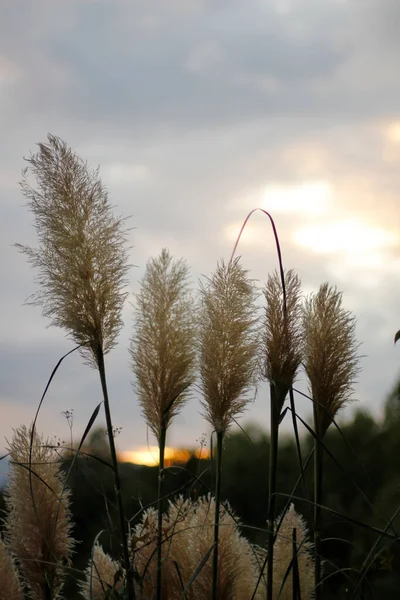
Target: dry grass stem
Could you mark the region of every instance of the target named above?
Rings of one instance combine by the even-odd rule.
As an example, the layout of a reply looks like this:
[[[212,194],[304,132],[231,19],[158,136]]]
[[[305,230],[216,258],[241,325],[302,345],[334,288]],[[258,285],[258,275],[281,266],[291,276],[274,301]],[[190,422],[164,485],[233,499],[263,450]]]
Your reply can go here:
[[[357,353],[358,347],[355,336],[355,317],[349,312],[342,308],[342,294],[326,283],[321,285],[318,293],[308,298],[305,304],[303,318],[305,337],[305,355],[304,364],[310,384],[310,390],[314,403],[315,423],[318,436],[323,437],[331,422],[341,407],[351,399],[354,383],[359,370]]]
[[[105,354],[114,346],[122,324],[121,311],[127,294],[123,292],[127,270],[126,228],[123,220],[112,215],[107,193],[100,180],[98,170],[90,170],[85,162],[80,158],[59,138],[49,135],[47,144],[40,143],[38,152],[30,156],[21,184],[23,193],[33,214],[39,242],[38,248],[16,244],[39,273],[37,279],[40,290],[30,298],[31,303],[41,306],[43,315],[51,319],[51,325],[62,327],[77,344],[83,344],[82,353],[91,365],[97,365],[97,352],[100,347]],[[29,173],[36,177],[36,186],[32,188],[28,181]]]
[[[195,378],[195,314],[193,301],[188,291],[188,268],[184,260],[174,261],[168,251],[164,249],[158,258],[149,260],[137,299],[135,329],[131,344],[132,367],[136,377],[136,389],[145,418],[150,428],[159,440],[163,429],[168,427],[172,419],[179,411],[188,397],[189,389]]]
[[[23,595],[19,578],[15,563],[4,541],[0,537],[0,600],[23,600]]]
[[[164,537],[163,542],[163,581],[162,596],[163,600],[179,600],[182,596],[183,590],[187,585],[208,552],[208,559],[186,592],[186,600],[209,600],[212,592],[212,555],[209,551],[213,544],[215,503],[211,497],[202,497],[196,502],[180,499],[169,505],[169,510],[163,518]],[[221,505],[220,512],[219,558],[218,579],[218,599],[223,600],[250,600],[258,577],[258,563],[250,543],[240,534],[238,526],[232,515],[232,511]],[[134,562],[139,574],[143,579],[143,598],[153,598],[156,576],[157,512],[151,508],[143,516],[142,523],[136,527],[134,538]]]
[[[263,354],[262,358],[263,370],[263,376],[275,386],[277,399],[279,403],[279,414],[289,389],[293,384],[302,356],[303,347],[301,325],[301,281],[292,269],[285,273],[286,301],[286,312],[283,306],[283,292],[280,278],[277,272],[269,276],[264,291],[265,301],[266,301],[263,326]]]
[[[85,600],[104,600],[113,596],[110,596],[111,591],[120,592],[123,587],[123,570],[120,564],[105,553],[100,545],[97,542],[93,549],[93,556],[85,572],[86,579],[81,586],[81,594]]]
[[[202,301],[200,343],[200,369],[203,400],[204,415],[216,431],[225,433],[235,418],[243,412],[249,399],[249,395],[255,381],[258,344],[256,328],[255,288],[237,259],[226,266],[222,261],[213,275],[201,288]]]
[[[21,569],[25,581],[34,600],[43,600],[43,598],[57,598],[64,582],[64,568],[71,558],[73,546],[71,532],[69,491],[64,488],[64,478],[60,466],[60,459],[56,451],[50,448],[48,443],[44,441],[35,433],[33,436],[32,463],[29,465],[31,432],[23,426],[15,431],[9,448],[11,463],[8,491],[6,498],[8,513],[6,521],[6,540]]]

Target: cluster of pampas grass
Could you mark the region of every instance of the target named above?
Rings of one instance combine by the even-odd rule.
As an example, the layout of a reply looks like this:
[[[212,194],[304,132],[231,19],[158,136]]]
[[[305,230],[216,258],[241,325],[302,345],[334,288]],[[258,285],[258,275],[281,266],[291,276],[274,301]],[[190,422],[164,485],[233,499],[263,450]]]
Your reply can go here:
[[[168,511],[163,516],[163,581],[162,600],[178,600],[183,597],[189,600],[208,600],[213,593],[212,575],[213,567],[211,553],[213,543],[215,500],[209,495],[193,501],[181,497],[169,504]],[[220,506],[220,529],[218,563],[217,597],[222,600],[245,600],[265,598],[265,577],[261,576],[261,583],[255,592],[265,556],[265,550],[252,544],[241,534],[238,520],[227,503]],[[302,598],[308,600],[313,597],[313,561],[304,521],[291,504],[290,510],[284,516],[276,543],[276,551],[274,561],[274,573],[275,577],[274,598],[293,599],[292,590],[291,566],[293,562],[293,528],[297,533],[297,560]],[[143,515],[141,523],[136,526],[132,540],[132,554],[135,567],[142,582],[141,597],[146,600],[155,596],[156,580],[157,511],[149,508]]]
[[[21,589],[26,587],[32,600],[55,599],[59,597],[65,578],[65,569],[70,563],[74,543],[71,534],[70,495],[65,483],[59,455],[50,445],[33,431],[23,426],[15,431],[9,446],[10,460],[10,470],[9,483],[6,497],[7,515],[5,521],[5,541],[0,543],[1,569],[8,574],[2,577],[1,582],[4,586],[1,593],[7,592],[7,598],[21,598]]]
[[[18,245],[38,271],[39,289],[30,301],[39,305],[51,324],[62,328],[77,343],[87,362],[99,370],[113,471],[124,562],[123,569],[96,544],[82,590],[84,597],[99,598],[125,591],[129,600],[135,600],[134,567],[142,579],[145,600],[155,593],[156,600],[180,597],[187,586],[186,598],[246,598],[262,573],[260,589],[270,599],[289,596],[294,587],[279,569],[288,568],[289,557],[296,569],[307,573],[299,583],[304,598],[310,598],[309,574],[311,561],[302,521],[291,507],[278,528],[275,519],[276,479],[279,428],[285,400],[289,392],[296,436],[296,416],[292,385],[302,362],[308,376],[314,409],[315,454],[314,459],[314,586],[318,598],[321,594],[320,507],[322,488],[322,439],[339,409],[350,399],[357,370],[354,317],[341,307],[342,295],[327,284],[303,303],[300,280],[292,270],[284,272],[275,226],[271,219],[277,243],[280,271],[269,276],[264,290],[265,306],[261,327],[255,305],[256,288],[238,259],[219,263],[211,277],[201,284],[199,311],[189,293],[187,263],[173,260],[167,249],[148,263],[136,304],[135,327],[130,349],[137,393],[147,424],[157,438],[160,450],[157,510],[146,511],[129,545],[109,401],[104,357],[115,344],[122,325],[121,313],[127,294],[125,290],[128,268],[127,230],[123,219],[114,216],[97,169],[93,171],[60,139],[49,135],[47,144],[39,144],[38,152],[30,156],[21,187],[33,213],[39,242],[38,248]],[[56,598],[63,583],[63,564],[70,559],[72,544],[70,533],[68,495],[56,460],[34,432],[18,429],[10,446],[13,468],[9,489],[6,537],[0,548],[3,564],[9,564],[10,582],[14,581],[20,568],[31,598]],[[268,553],[253,549],[240,532],[229,510],[221,504],[223,438],[247,406],[259,374],[270,383],[271,440],[269,462]],[[217,440],[215,498],[203,498],[194,503],[180,499],[163,514],[164,454],[168,427],[187,399],[198,370],[204,416],[213,428]],[[22,513],[21,489],[33,503]],[[36,188],[28,182],[29,174],[36,178]]]

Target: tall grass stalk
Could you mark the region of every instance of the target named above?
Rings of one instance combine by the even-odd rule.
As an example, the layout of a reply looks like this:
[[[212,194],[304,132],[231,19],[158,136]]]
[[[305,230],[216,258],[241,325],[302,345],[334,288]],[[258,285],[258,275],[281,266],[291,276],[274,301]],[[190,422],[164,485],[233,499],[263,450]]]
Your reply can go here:
[[[291,269],[285,273],[282,282],[277,272],[269,276],[265,287],[264,294],[266,302],[264,316],[263,330],[262,363],[263,367],[262,374],[270,383],[270,442],[269,465],[268,509],[267,600],[272,600],[273,594],[273,559],[275,534],[276,478],[278,453],[279,428],[282,411],[287,394],[291,389],[302,357],[301,320],[301,284],[299,279]]]
[[[163,526],[164,498],[164,479],[165,473],[164,468],[165,460],[166,428],[165,426],[161,428],[159,442],[159,457],[158,480],[157,505],[158,514],[157,529],[157,555],[156,588],[156,600],[161,600],[162,594],[162,562],[163,540]]]
[[[270,386],[270,441],[269,464],[268,506],[268,533],[267,542],[268,546],[267,569],[267,600],[272,600],[273,595],[273,552],[275,537],[275,530],[276,482],[278,451],[279,419],[279,410],[276,398],[276,391],[275,387],[272,383]]]
[[[319,600],[321,598],[322,588],[321,584],[322,576],[321,543],[321,514],[322,492],[323,464],[323,449],[317,428],[316,428],[316,435],[314,439],[314,493],[313,520],[314,542],[314,570],[315,592],[315,600]],[[314,420],[314,424],[316,424],[317,420]]]
[[[322,598],[322,588],[321,581],[322,571],[321,548],[321,510],[323,487],[323,439],[336,414],[351,398],[358,369],[357,343],[355,337],[355,319],[353,315],[342,308],[342,294],[324,282],[316,294],[310,296],[305,303],[303,315],[303,324],[305,335],[304,365],[309,381],[314,411],[314,547],[315,573],[315,600]]]
[[[117,501],[119,524],[120,529],[124,563],[126,571],[128,597],[134,600],[135,596],[133,573],[133,568],[130,559],[127,535],[126,533],[127,527],[127,523],[125,518],[121,488],[121,484],[117,456],[114,439],[114,433],[110,408],[103,351],[99,346],[97,353],[97,358],[103,396],[106,420],[107,434],[109,440],[111,460],[113,466],[116,497]]]
[[[137,299],[135,314],[135,331],[131,341],[132,368],[136,377],[135,388],[147,423],[157,439],[159,450],[158,485],[158,515],[156,587],[156,599],[160,600],[162,595],[162,569],[163,531],[162,524],[164,503],[165,451],[167,430],[173,419],[188,399],[189,389],[195,378],[196,345],[195,334],[196,313],[188,287],[188,267],[183,260],[174,261],[168,250],[163,249],[160,256],[148,262]]]
[[[128,269],[127,231],[123,220],[112,215],[107,193],[100,179],[98,170],[90,170],[86,162],[81,159],[59,138],[49,135],[47,144],[39,144],[39,150],[27,159],[28,164],[21,183],[22,190],[33,213],[39,242],[39,248],[17,245],[39,273],[37,279],[40,288],[31,298],[30,302],[41,306],[43,315],[51,319],[50,324],[63,328],[72,339],[79,344],[81,352],[89,365],[98,369],[102,386],[108,437],[111,451],[126,573],[129,600],[134,600],[133,576],[127,551],[127,533],[121,497],[120,482],[106,381],[104,362],[104,355],[114,347],[122,324],[121,313],[127,295],[124,291]],[[36,178],[36,187],[32,187],[27,179],[30,174]]]
[[[214,542],[213,562],[212,575],[213,573],[212,586],[212,600],[217,600],[218,596],[218,572],[219,550],[219,537],[220,519],[221,497],[222,464],[223,444],[223,439],[224,435],[222,431],[218,431],[216,435],[217,439],[216,466],[215,499],[214,529],[213,544]]]
[[[257,363],[258,339],[256,327],[255,290],[245,271],[241,266],[237,258],[226,265],[222,262],[218,264],[214,274],[201,288],[200,374],[203,397],[202,403],[205,417],[213,427],[217,437],[216,481],[215,494],[214,539],[212,581],[212,591],[211,598],[215,600],[218,596],[219,576],[219,524],[221,505],[220,489],[221,485],[222,469],[223,443],[225,435],[237,416],[243,412],[249,400],[249,394],[255,382],[255,374]]]

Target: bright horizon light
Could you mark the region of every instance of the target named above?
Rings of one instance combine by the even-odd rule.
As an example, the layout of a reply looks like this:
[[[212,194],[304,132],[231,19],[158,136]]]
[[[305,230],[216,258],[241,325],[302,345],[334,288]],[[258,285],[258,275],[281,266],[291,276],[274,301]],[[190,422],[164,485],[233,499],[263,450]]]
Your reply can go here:
[[[372,226],[358,221],[350,220],[346,221],[340,221],[323,225],[313,226],[301,228],[294,232],[293,239],[295,244],[309,249],[316,253],[328,254],[339,253],[351,253],[374,252],[392,247],[399,243],[399,238],[392,232],[388,231],[381,227]]]
[[[120,461],[133,463],[138,465],[151,466],[157,466],[159,463],[159,450],[158,446],[148,446],[129,451],[123,451],[118,453],[118,457]],[[166,447],[165,450],[165,462],[166,466],[187,462],[193,454],[198,458],[204,459],[209,458],[209,450],[206,448],[200,448],[193,452],[189,450],[176,448]]]

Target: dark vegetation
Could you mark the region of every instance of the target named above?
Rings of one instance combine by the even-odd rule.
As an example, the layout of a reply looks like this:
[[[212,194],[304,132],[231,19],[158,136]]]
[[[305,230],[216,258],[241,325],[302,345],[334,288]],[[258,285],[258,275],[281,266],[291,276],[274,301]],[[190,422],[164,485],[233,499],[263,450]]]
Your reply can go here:
[[[326,445],[334,458],[326,455],[323,505],[339,514],[323,510],[323,531],[322,554],[325,560],[323,598],[345,598],[350,581],[354,581],[374,545],[381,536],[370,527],[397,534],[400,530],[400,513],[388,524],[400,505],[400,384],[398,384],[386,404],[384,420],[377,422],[367,413],[360,410],[339,431],[332,427],[326,437]],[[116,515],[113,472],[107,465],[107,439],[100,430],[91,434],[92,458],[81,458],[76,462],[69,479],[73,500],[74,536],[78,541],[73,567],[82,571],[87,565],[94,540],[98,536],[105,550],[117,557],[120,546]],[[244,532],[251,541],[262,545],[266,544],[267,493],[265,466],[269,451],[269,436],[254,425],[246,428],[247,435],[240,431],[230,434],[225,441],[222,488],[222,496],[240,518]],[[356,598],[396,599],[400,588],[400,542],[392,537],[378,540],[366,578],[357,593]],[[121,480],[126,514],[130,516],[133,524],[139,519],[143,508],[157,502],[157,468],[126,463],[121,465]],[[180,493],[193,498],[213,488],[213,466],[209,460],[199,460],[193,456],[186,465],[169,467],[166,472],[165,495],[170,498]],[[291,494],[299,476],[298,462],[294,443],[288,437],[282,436],[279,455],[277,513],[283,510],[287,501],[285,494]],[[303,515],[311,532],[312,522],[312,505],[303,500],[294,500],[296,510]],[[69,599],[79,598],[75,588],[76,578],[72,569],[64,594]],[[312,447],[311,437],[304,439],[303,454],[305,461]],[[306,475],[307,489],[312,490],[312,470],[309,464]],[[301,483],[293,496],[305,498]],[[4,498],[0,496],[0,506],[4,510]],[[70,459],[66,459],[66,470]]]

